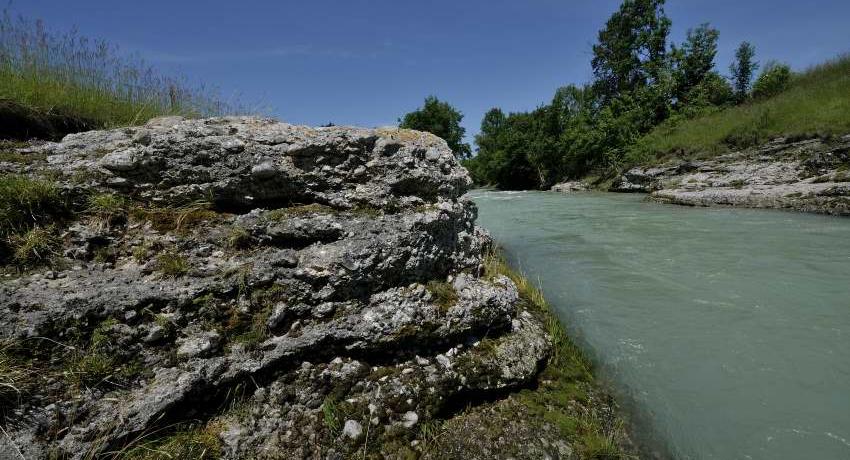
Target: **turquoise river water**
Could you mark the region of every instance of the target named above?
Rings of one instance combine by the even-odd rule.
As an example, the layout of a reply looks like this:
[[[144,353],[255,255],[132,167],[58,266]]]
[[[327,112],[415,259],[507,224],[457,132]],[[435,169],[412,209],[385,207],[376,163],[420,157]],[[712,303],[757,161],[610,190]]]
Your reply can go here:
[[[570,331],[598,364],[600,377],[609,384],[634,425],[633,434],[659,456],[686,459],[734,459],[807,460],[850,459],[850,219],[772,211],[719,208],[687,208],[645,202],[639,195],[475,191],[470,195],[479,207],[479,224],[491,232],[514,266],[538,282]]]

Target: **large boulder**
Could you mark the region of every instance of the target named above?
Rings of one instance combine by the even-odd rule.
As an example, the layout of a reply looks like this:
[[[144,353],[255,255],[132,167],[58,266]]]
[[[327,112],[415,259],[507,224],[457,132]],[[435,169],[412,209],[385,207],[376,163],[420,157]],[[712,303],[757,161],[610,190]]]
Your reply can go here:
[[[485,276],[483,261],[491,245],[485,232],[475,226],[476,207],[463,196],[471,181],[443,140],[428,134],[398,129],[308,128],[257,118],[218,118],[199,120],[157,119],[142,127],[80,133],[36,149],[46,160],[18,172],[53,180],[75,210],[53,224],[61,242],[52,267],[5,278],[0,285],[0,357],[36,370],[16,384],[20,397],[0,402],[7,436],[0,439],[0,456],[81,458],[162,448],[178,441],[185,456],[205,450],[225,458],[337,458],[378,453],[392,459],[416,449],[422,426],[451,415],[459,397],[472,406],[530,384],[553,347],[540,318],[526,311],[511,280],[503,276]],[[91,203],[114,203],[107,211]]]

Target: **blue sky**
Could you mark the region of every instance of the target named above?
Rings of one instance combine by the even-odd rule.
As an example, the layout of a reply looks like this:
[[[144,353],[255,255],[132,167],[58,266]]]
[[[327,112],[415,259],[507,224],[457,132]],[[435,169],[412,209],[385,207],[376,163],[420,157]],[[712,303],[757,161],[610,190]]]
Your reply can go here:
[[[415,1],[349,0],[272,1],[244,0],[168,1],[64,0],[16,0],[11,11],[44,20],[50,29],[63,31],[75,26],[86,36],[106,39],[127,51],[137,52],[165,73],[177,73],[219,88],[225,98],[237,97],[287,122],[314,125],[328,123],[373,126],[394,124],[399,116],[418,107],[429,93],[452,103],[466,115],[464,126],[474,135],[485,111],[496,105],[507,111],[529,110],[549,100],[557,86],[590,81],[591,47],[601,26],[619,4],[620,0],[459,0]],[[800,69],[850,50],[850,0],[668,0],[667,11],[673,22],[673,41],[680,42],[687,29],[707,21],[721,31],[718,67],[726,74],[735,46],[744,39],[755,43],[759,60],[778,59]]]

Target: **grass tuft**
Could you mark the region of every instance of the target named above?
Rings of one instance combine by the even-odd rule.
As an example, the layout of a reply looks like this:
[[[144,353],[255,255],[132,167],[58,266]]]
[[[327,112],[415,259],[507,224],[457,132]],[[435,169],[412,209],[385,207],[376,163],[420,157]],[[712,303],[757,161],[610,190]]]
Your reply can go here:
[[[189,265],[186,259],[179,253],[172,251],[168,251],[160,254],[156,260],[156,267],[164,276],[174,278],[182,276],[188,273],[189,269]]]
[[[35,227],[20,235],[13,235],[10,239],[14,254],[13,257],[15,263],[20,266],[25,266],[40,263],[45,261],[50,257],[55,254],[56,250],[60,243],[53,227]]]
[[[34,179],[18,175],[0,176],[0,237],[7,237],[14,233],[22,232],[35,225],[48,220],[51,216],[65,211],[65,206],[56,185],[49,181]]]
[[[432,280],[427,283],[426,288],[432,294],[434,303],[439,307],[442,312],[446,312],[457,303],[458,299],[457,293],[452,284],[445,281],[440,281]]]
[[[240,226],[234,226],[229,231],[226,237],[224,244],[226,248],[237,250],[249,248],[252,243],[252,237],[249,231]]]
[[[127,202],[123,197],[109,193],[91,195],[88,200],[88,205],[87,212],[92,215],[97,225],[102,228],[107,228],[126,217],[126,212]]]

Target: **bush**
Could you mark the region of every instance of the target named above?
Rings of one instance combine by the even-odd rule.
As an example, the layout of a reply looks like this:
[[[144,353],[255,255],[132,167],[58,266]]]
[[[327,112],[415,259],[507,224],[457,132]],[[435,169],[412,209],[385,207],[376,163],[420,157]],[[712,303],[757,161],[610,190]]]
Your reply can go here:
[[[775,96],[783,92],[789,88],[792,77],[791,69],[788,65],[774,62],[767,65],[756,81],[753,87],[753,97],[757,99],[764,99]]]

